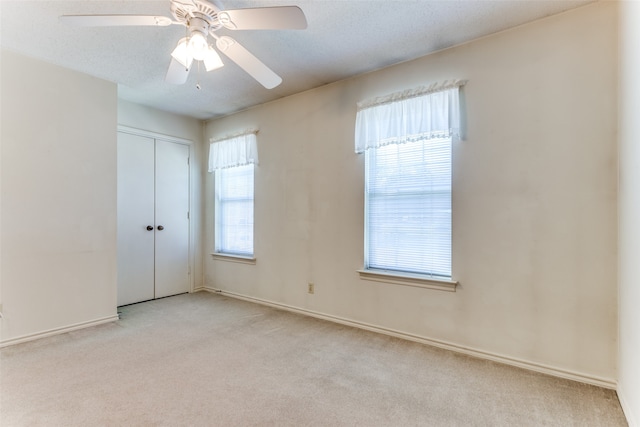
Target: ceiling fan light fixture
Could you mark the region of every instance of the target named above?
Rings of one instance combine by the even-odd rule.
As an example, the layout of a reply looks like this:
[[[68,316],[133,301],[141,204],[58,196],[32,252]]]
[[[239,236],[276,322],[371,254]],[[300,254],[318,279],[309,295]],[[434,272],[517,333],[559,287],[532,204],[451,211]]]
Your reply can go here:
[[[199,32],[193,32],[189,38],[188,46],[188,50],[192,57],[197,60],[203,60],[208,50],[208,44],[207,40],[205,36]]]
[[[183,37],[179,42],[177,46],[171,54],[172,57],[187,69],[190,67],[194,58],[187,46],[187,39]]]
[[[220,57],[216,51],[210,46],[209,46],[207,51],[204,57],[203,61],[207,72],[221,67],[224,65]]]

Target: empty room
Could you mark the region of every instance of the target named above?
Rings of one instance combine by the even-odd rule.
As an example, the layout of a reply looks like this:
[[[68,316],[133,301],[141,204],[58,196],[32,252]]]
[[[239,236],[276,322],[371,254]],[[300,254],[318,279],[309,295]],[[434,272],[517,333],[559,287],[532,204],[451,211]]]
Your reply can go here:
[[[640,426],[640,182],[640,1],[307,0],[1,1],[0,11],[0,426],[180,425],[207,426]]]

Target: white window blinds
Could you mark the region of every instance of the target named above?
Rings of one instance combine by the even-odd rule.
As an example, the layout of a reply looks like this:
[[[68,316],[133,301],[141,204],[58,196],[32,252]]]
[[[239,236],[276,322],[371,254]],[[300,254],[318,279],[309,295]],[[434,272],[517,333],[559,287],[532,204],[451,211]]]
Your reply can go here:
[[[215,238],[215,251],[219,253],[234,254],[244,256],[253,256],[254,206],[254,164],[216,170],[216,200],[215,213],[216,217]]]
[[[367,151],[365,190],[366,211],[365,224],[366,231],[365,256],[365,268],[425,274],[447,278],[451,278],[451,139],[444,138],[424,141],[388,145]]]

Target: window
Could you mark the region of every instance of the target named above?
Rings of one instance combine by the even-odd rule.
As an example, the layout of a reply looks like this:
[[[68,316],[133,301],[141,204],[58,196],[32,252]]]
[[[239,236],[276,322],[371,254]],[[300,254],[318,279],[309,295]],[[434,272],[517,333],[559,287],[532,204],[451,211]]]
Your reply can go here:
[[[459,135],[459,89],[465,82],[456,81],[392,94],[388,96],[359,103],[356,119],[355,153],[365,153],[365,219],[364,270],[360,271],[361,278],[413,286],[433,287],[454,290],[456,282],[452,281],[452,206],[451,202],[452,186],[452,143]],[[439,281],[447,284],[432,285],[424,282]]]
[[[451,138],[439,138],[430,140],[387,145],[368,150],[366,154],[365,203],[365,268],[424,274],[446,278],[451,278]]]
[[[255,166],[258,162],[258,157],[255,130],[234,136],[211,141],[209,157],[209,172],[215,172],[215,252],[213,256],[220,259],[225,258],[230,261],[229,254],[238,261],[242,260],[254,262],[254,172]]]
[[[246,256],[253,256],[254,202],[254,164],[221,169],[216,171],[215,240],[215,252],[219,253]]]

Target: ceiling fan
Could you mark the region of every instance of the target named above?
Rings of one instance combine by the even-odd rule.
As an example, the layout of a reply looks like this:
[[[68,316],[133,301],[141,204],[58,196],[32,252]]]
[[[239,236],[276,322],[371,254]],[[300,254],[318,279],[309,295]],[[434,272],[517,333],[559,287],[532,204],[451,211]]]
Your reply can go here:
[[[306,17],[298,6],[286,6],[251,8],[226,10],[205,0],[170,0],[170,8],[173,19],[163,16],[125,15],[64,15],[59,17],[62,22],[76,26],[158,26],[181,25],[186,27],[186,37],[179,40],[177,45],[171,54],[172,59],[164,81],[178,85],[185,83],[194,60],[203,62],[207,72],[223,66],[222,60],[209,41],[209,36],[213,37],[217,49],[234,62],[266,88],[271,89],[279,85],[283,79],[234,39],[225,35],[217,35],[217,31],[223,28],[230,30],[303,29],[307,27]]]

